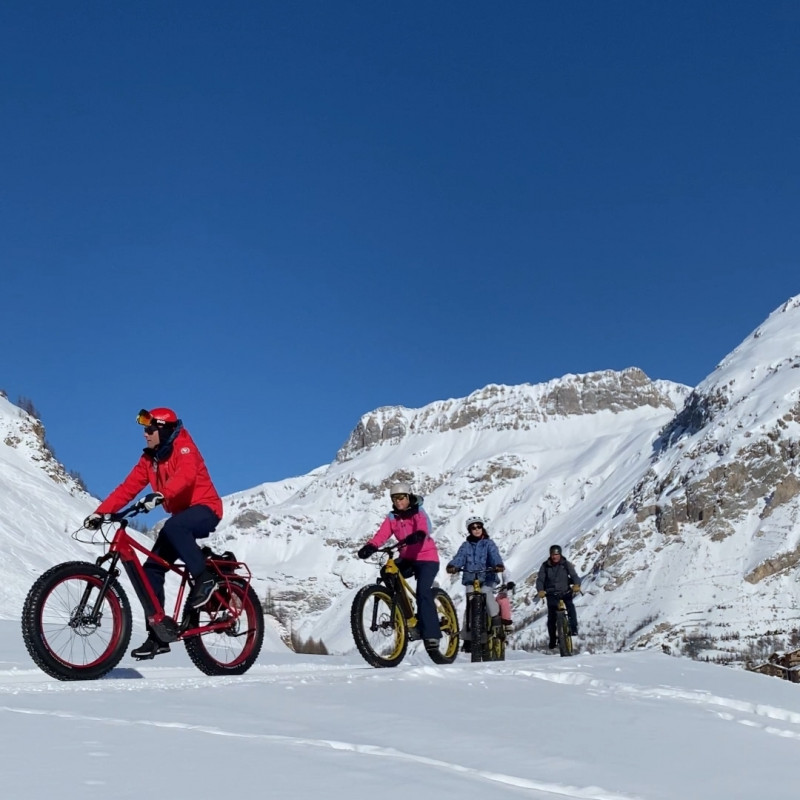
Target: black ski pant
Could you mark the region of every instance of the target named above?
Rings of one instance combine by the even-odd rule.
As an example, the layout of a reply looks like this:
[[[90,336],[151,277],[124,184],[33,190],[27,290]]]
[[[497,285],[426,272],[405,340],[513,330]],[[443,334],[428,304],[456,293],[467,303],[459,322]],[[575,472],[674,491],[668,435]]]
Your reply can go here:
[[[204,505],[195,505],[175,514],[166,521],[161,530],[152,549],[153,553],[171,564],[180,558],[194,579],[205,570],[205,561],[196,540],[207,537],[217,526],[219,519],[210,508]],[[163,608],[165,596],[164,591],[165,576],[168,568],[149,558],[144,562],[144,571]]]

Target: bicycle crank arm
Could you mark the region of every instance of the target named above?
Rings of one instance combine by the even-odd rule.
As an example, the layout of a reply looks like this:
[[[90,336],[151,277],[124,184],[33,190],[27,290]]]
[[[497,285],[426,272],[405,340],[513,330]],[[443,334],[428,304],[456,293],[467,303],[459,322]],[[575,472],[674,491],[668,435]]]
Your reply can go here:
[[[177,624],[173,618],[165,615],[160,622],[155,622],[152,617],[148,619],[148,623],[152,631],[161,642],[166,643],[177,641],[179,638],[180,632]]]

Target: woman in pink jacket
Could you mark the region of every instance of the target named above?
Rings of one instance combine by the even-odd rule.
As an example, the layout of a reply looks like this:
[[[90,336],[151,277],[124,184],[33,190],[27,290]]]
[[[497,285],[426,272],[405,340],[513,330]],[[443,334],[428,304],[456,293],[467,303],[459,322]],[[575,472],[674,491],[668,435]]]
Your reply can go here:
[[[358,552],[358,558],[367,559],[392,536],[405,545],[401,550],[401,556],[395,561],[404,577],[415,576],[420,634],[426,649],[438,649],[441,632],[432,590],[439,567],[439,554],[431,534],[431,523],[427,514],[422,508],[423,499],[413,494],[408,483],[398,482],[390,486],[392,509],[375,534]]]

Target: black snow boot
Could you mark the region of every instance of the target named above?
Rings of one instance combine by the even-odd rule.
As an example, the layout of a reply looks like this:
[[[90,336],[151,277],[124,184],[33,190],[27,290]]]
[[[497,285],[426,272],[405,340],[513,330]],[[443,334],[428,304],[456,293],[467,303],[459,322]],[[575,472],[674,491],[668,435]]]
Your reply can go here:
[[[159,640],[151,633],[143,644],[131,651],[130,655],[134,658],[141,660],[151,659],[160,654],[164,654],[170,652],[170,648],[169,644],[164,643]]]

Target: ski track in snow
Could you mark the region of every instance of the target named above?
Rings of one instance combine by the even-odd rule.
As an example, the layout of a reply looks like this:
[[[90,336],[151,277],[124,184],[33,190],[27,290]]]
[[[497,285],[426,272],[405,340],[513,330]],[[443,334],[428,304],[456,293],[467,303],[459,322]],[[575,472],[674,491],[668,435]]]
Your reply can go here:
[[[662,699],[694,705],[710,707],[707,709],[723,720],[732,721],[752,727],[760,728],[767,733],[800,741],[800,730],[793,730],[777,728],[752,719],[738,718],[733,712],[739,713],[800,726],[800,713],[788,709],[729,698],[702,691],[689,691],[668,686],[658,687],[642,687],[627,683],[619,683],[595,678],[585,673],[573,672],[553,673],[524,669],[514,671],[536,679],[578,686],[582,685],[603,694],[616,694],[647,699]],[[718,709],[730,709],[725,711]]]
[[[441,667],[431,666],[411,667],[401,672],[378,671],[368,666],[340,665],[329,666],[293,664],[289,665],[254,667],[246,675],[213,677],[197,675],[192,667],[173,667],[117,668],[101,680],[81,682],[55,681],[37,669],[0,670],[0,694],[14,696],[40,694],[64,695],[85,692],[103,692],[204,689],[245,683],[258,684],[292,684],[350,682],[355,680],[384,681],[455,678],[473,680],[488,673],[526,679],[543,677],[528,670],[461,667],[448,666],[446,675]],[[491,785],[512,787],[536,797],[547,795],[584,800],[642,800],[635,795],[618,793],[596,786],[580,787],[473,768],[461,764],[418,755],[393,748],[346,741],[238,731],[181,722],[140,720],[78,714],[54,709],[39,709],[2,705],[0,713],[42,716],[116,726],[140,726],[259,741],[274,745],[321,748],[353,753],[363,756],[399,760],[460,775],[469,780],[481,780]]]
[[[706,709],[721,719],[761,730],[766,734],[800,741],[800,713],[776,706],[749,702],[700,690],[690,690],[668,686],[643,686],[593,675],[590,666],[575,662],[568,667],[542,668],[520,667],[508,662],[503,665],[451,665],[446,668],[434,666],[409,666],[401,671],[387,672],[357,665],[330,665],[302,664],[257,666],[245,675],[213,677],[195,674],[193,667],[167,667],[117,668],[101,681],[65,682],[53,680],[37,669],[0,670],[0,695],[11,696],[89,692],[152,691],[188,691],[246,683],[295,685],[362,681],[401,682],[424,679],[473,680],[491,676],[527,681],[534,680],[579,687],[590,693],[690,704]],[[365,756],[399,760],[464,776],[468,780],[481,780],[491,785],[513,787],[535,796],[548,795],[586,800],[641,800],[635,796],[622,794],[596,786],[579,787],[472,768],[462,764],[422,756],[392,748],[354,742],[239,731],[180,722],[139,720],[82,715],[53,709],[47,710],[2,705],[0,711],[5,714],[26,714],[120,726],[129,725],[188,731],[212,736],[233,737],[292,747],[326,748]]]
[[[120,718],[91,716],[65,712],[0,706],[2,713],[52,717],[60,719],[82,721],[117,726],[141,726],[198,733],[214,736],[231,737],[289,746],[325,748],[373,757],[395,759],[463,775],[469,779],[480,779],[489,783],[498,784],[531,791],[582,800],[640,800],[636,796],[614,793],[595,786],[577,787],[540,781],[504,774],[475,769],[459,764],[421,756],[391,748],[335,740],[315,739],[274,734],[246,733],[184,723],[143,720],[128,720]]]
[[[272,666],[255,666],[246,675],[213,677],[199,674],[191,667],[181,667],[117,668],[104,678],[94,681],[65,682],[54,680],[37,669],[22,669],[0,670],[0,695],[17,695],[25,693],[44,693],[51,694],[85,692],[167,691],[204,689],[229,685],[256,684],[300,684],[344,682],[359,680],[417,680],[421,678],[443,679],[443,667],[431,666],[412,667],[401,672],[379,671],[367,666],[341,665],[292,664]],[[799,730],[782,730],[763,725],[764,731],[800,740],[800,713],[776,706],[754,703],[699,690],[689,690],[667,686],[641,686],[631,683],[594,677],[576,664],[576,668],[554,670],[522,668],[509,665],[482,666],[478,671],[472,665],[449,665],[446,669],[448,678],[474,679],[480,676],[493,675],[527,680],[531,679],[585,688],[601,694],[671,701],[705,707],[720,718],[758,727],[757,718],[799,726]],[[756,720],[741,719],[736,714],[753,716]]]

